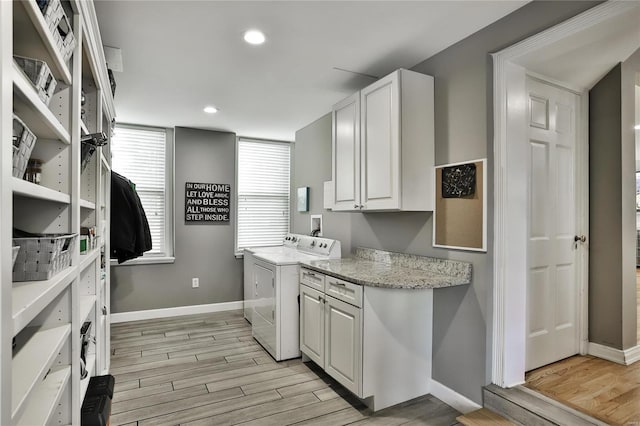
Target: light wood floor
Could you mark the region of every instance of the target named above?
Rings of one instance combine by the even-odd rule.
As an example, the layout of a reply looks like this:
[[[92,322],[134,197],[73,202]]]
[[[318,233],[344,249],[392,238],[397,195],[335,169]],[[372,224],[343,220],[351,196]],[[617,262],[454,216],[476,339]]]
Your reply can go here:
[[[311,363],[305,364],[298,360],[277,363],[252,339],[250,326],[242,317],[241,310],[212,314],[114,324],[111,331],[112,346],[111,373],[115,376],[116,386],[113,399],[111,425],[248,425],[342,425],[346,424],[397,425],[453,425],[459,413],[433,396],[425,396],[373,414],[353,396]]]
[[[561,361],[532,371],[526,374],[526,382],[525,386],[573,408],[612,425],[640,425],[640,363],[625,366],[591,356],[574,356]]]

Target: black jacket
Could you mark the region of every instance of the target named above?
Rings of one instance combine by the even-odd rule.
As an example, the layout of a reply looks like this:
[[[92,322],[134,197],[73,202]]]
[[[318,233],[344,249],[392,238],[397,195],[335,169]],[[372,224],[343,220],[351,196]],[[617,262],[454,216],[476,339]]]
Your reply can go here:
[[[111,256],[118,259],[118,264],[140,256],[145,252],[151,250],[152,246],[151,236],[147,219],[139,197],[129,180],[112,171],[111,176]]]

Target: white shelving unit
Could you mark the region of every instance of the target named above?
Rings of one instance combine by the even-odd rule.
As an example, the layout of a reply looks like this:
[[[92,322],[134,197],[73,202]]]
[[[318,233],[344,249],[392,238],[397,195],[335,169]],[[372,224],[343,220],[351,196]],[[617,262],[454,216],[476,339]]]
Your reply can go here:
[[[80,410],[90,376],[108,373],[109,363],[109,264],[110,154],[108,148],[98,149],[85,168],[81,170],[81,136],[103,131],[109,139],[115,113],[93,1],[63,0],[63,5],[72,24],[76,45],[70,61],[65,61],[35,0],[0,2],[0,174],[0,283],[0,383],[0,425],[80,424]],[[96,247],[81,257],[77,241],[70,266],[45,281],[12,282],[12,236],[14,228],[35,233],[80,233],[82,227],[95,227],[98,235]],[[41,182],[36,184],[12,176],[12,127],[13,113],[21,118],[37,138],[31,157],[42,160]],[[47,106],[13,58],[12,54],[43,60],[47,63],[58,83],[51,102]],[[82,381],[80,367],[80,329],[85,321],[91,321],[91,336],[96,343],[90,343],[86,357],[87,378]],[[88,92],[86,104],[81,105],[81,91]]]
[[[87,390],[90,377],[95,376],[96,366],[96,354],[92,353],[87,356],[86,368],[88,372],[87,377],[81,381],[81,397],[83,400]]]
[[[53,190],[41,185],[37,185],[27,181],[13,177],[11,177],[14,195],[58,203],[66,204],[70,204],[71,200],[70,195]]]
[[[28,426],[32,425],[47,424],[52,417],[56,408],[61,401],[62,396],[70,381],[71,377],[71,367],[68,366],[59,368],[52,369],[35,390],[32,395],[33,403],[28,406],[20,418],[16,419],[15,424],[20,425]]]
[[[12,312],[14,335],[18,334],[27,325],[64,290],[65,290],[76,277],[77,273],[73,268],[67,268],[46,281],[30,281],[18,283],[14,283],[12,289]]]
[[[93,296],[80,296],[80,322],[84,322],[83,323],[89,319],[89,315],[94,308],[97,298],[94,294]]]
[[[94,202],[82,199],[80,201],[80,207],[84,209],[91,210],[95,210],[95,204]]]
[[[31,393],[37,388],[54,362],[59,352],[67,341],[71,331],[71,325],[68,324],[48,329],[41,329],[37,327],[28,327],[23,334],[25,339],[24,345],[13,357],[12,380],[13,384],[12,401],[12,419],[21,416],[23,407],[27,402]]]

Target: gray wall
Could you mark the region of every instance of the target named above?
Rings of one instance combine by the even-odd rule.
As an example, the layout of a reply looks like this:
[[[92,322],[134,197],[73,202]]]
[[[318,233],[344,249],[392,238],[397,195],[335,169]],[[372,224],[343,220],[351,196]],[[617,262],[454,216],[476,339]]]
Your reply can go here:
[[[351,244],[350,232],[352,215],[348,213],[334,213],[323,208],[323,182],[331,180],[331,158],[332,154],[331,135],[331,114],[328,114],[296,132],[293,154],[292,182],[291,187],[291,232],[305,234],[310,234],[310,215],[323,214],[323,237],[341,240],[342,256],[348,256],[351,251]],[[298,212],[296,208],[296,188],[308,185],[310,194],[309,203],[309,212]]]
[[[622,63],[621,78],[621,148],[623,160],[621,172],[623,176],[622,187],[622,268],[623,325],[622,334],[623,350],[637,345],[637,333],[638,303],[636,276],[636,239],[635,186],[635,136],[634,125],[639,124],[636,120],[636,83],[640,77],[640,49],[638,49],[626,60]]]
[[[186,225],[184,221],[184,195],[185,182],[229,183],[232,187],[232,194],[235,194],[235,134],[231,133],[200,130],[185,128],[175,128],[175,264],[116,266],[111,268],[111,309],[113,313],[182,306],[237,301],[243,299],[242,274],[242,259],[235,259],[234,252],[235,207],[232,208],[231,223],[224,225]],[[196,289],[191,288],[191,277],[200,277],[200,287]],[[234,196],[231,203],[235,206],[236,201]]]
[[[622,193],[622,183],[621,164],[623,160],[621,153],[620,135],[621,93],[621,65],[617,65],[592,88],[589,94],[589,173],[590,187],[589,302],[589,341],[617,348],[622,349],[621,317],[622,313]]]
[[[434,290],[433,379],[479,403],[482,403],[481,388],[490,382],[491,348],[492,284],[493,277],[491,253],[493,249],[492,152],[493,128],[492,67],[489,53],[497,51],[594,6],[597,2],[557,1],[531,3],[411,69],[435,76],[435,144],[436,164],[440,164],[489,157],[488,216],[488,254],[446,250],[432,248],[432,213],[351,213],[351,231],[342,238],[350,238],[351,247],[362,246],[473,262],[473,283],[469,286]],[[296,167],[295,186],[302,186],[301,182],[308,184],[313,176],[307,174],[307,168]]]
[[[637,74],[640,70],[640,48],[625,61],[615,67],[592,88],[589,95],[590,185],[589,335],[589,341],[620,349],[629,349],[637,344],[637,325],[636,238],[635,187],[635,134],[633,129],[635,122],[635,84]]]

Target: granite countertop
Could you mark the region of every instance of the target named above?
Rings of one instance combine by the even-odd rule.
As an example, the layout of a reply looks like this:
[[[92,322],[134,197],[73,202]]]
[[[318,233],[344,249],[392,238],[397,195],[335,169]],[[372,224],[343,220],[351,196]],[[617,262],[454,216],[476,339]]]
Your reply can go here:
[[[302,261],[302,266],[334,277],[366,286],[412,289],[439,288],[470,284],[472,275],[472,267],[471,263],[406,254],[390,252],[366,248],[357,248],[353,257],[338,259]]]

